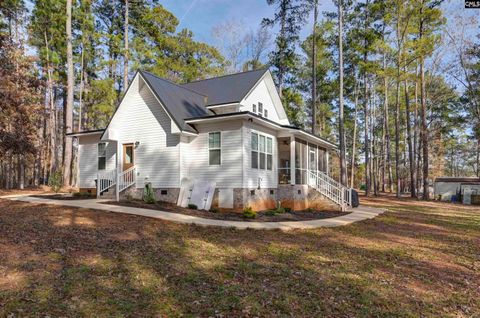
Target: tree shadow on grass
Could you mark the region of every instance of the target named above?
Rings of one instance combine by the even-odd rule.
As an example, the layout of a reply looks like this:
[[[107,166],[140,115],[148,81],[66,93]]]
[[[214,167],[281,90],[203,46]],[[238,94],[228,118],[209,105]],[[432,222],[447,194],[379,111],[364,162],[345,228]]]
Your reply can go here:
[[[372,220],[341,228],[286,232],[224,229],[175,224],[149,218],[90,210],[0,201],[0,245],[6,248],[0,260],[0,269],[8,274],[16,272],[26,280],[16,288],[0,289],[0,316],[14,313],[20,316],[150,316],[279,316],[406,316],[418,314],[432,315],[445,313],[444,308],[458,314],[460,305],[479,310],[472,301],[474,288],[466,285],[464,278],[478,278],[478,274],[466,268],[453,268],[418,256],[415,246],[408,246],[387,235],[394,231],[396,223],[385,225],[380,221]],[[418,239],[402,227],[405,232],[398,234]],[[441,240],[449,233],[439,232],[436,239]]]

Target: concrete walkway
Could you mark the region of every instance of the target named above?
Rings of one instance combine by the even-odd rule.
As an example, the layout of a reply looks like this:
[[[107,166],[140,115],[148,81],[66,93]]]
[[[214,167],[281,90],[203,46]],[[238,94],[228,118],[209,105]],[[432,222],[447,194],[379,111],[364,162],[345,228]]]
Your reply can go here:
[[[103,204],[102,202],[110,201],[105,199],[63,200],[59,200],[44,198],[32,197],[27,194],[13,195],[1,196],[0,198],[18,201],[42,204],[48,204],[108,211],[110,212],[123,213],[155,218],[179,223],[190,224],[194,224],[202,226],[207,226],[230,227],[240,229],[279,229],[283,230],[300,229],[310,229],[324,227],[334,227],[341,226],[364,220],[373,218],[385,211],[375,208],[362,206],[350,210],[350,214],[332,218],[304,221],[266,222],[256,222],[232,221],[209,219],[181,214],[148,209]]]

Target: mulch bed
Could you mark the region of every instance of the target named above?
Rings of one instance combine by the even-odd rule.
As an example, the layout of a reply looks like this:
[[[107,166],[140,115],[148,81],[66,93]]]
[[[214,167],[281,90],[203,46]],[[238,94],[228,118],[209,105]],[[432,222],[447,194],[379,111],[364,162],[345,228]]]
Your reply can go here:
[[[114,201],[105,202],[105,204],[116,205],[130,207],[151,209],[194,216],[211,219],[235,221],[275,222],[284,221],[301,221],[332,218],[348,214],[350,212],[330,211],[293,211],[280,214],[268,215],[268,211],[258,211],[255,219],[248,219],[243,217],[242,212],[228,209],[222,209],[218,212],[214,213],[209,211],[192,209],[180,207],[174,204],[158,201],[154,204],[149,204],[139,200],[134,200],[126,201],[127,200],[118,202]]]
[[[74,196],[73,194],[69,193],[61,193],[57,194],[53,194],[41,195],[43,194],[35,195],[29,195],[32,197],[47,199],[60,200],[78,200],[91,199],[95,199],[95,196]]]

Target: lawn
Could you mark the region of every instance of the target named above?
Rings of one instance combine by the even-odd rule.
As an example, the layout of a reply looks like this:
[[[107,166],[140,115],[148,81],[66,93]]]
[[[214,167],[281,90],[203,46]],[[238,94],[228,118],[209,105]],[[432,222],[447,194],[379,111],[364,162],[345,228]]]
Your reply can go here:
[[[275,317],[279,316],[330,317],[480,317],[480,208],[430,202],[425,203],[385,197],[367,200],[369,205],[388,208],[388,212],[374,219],[339,228],[287,232],[207,228],[176,224],[154,219],[82,209],[58,207],[0,200],[0,317],[90,316],[111,317],[174,317],[178,316],[223,317]]]

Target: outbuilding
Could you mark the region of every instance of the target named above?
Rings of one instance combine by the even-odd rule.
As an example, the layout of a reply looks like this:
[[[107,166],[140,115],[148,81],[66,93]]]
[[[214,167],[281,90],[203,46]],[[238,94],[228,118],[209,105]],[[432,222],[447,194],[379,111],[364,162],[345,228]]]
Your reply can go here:
[[[453,195],[457,201],[463,202],[462,198],[466,190],[469,195],[476,196],[480,195],[480,178],[472,177],[441,177],[435,179],[434,188],[434,195],[435,199],[443,201],[451,201]]]

